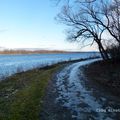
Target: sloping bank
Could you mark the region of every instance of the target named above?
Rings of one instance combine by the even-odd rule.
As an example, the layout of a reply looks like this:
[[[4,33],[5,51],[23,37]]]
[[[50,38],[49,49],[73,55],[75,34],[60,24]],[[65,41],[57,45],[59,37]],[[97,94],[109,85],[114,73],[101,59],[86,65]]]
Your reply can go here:
[[[28,71],[19,73],[7,78],[6,79],[6,80],[0,82],[0,120],[38,120],[41,108],[43,96],[44,96],[44,93],[49,81],[54,73],[62,67],[67,64],[74,62],[82,61],[83,60],[88,60],[86,59],[81,59],[79,60],[75,60],[68,62],[64,62],[60,63],[50,66],[39,69],[30,70]],[[91,59],[90,57],[89,59]]]
[[[84,66],[84,73],[89,80],[95,84],[96,84],[96,86],[100,87],[105,90],[108,94],[111,94],[115,96],[120,97],[120,62],[118,61],[112,61],[108,60],[110,61],[98,61],[93,63],[86,66]]]

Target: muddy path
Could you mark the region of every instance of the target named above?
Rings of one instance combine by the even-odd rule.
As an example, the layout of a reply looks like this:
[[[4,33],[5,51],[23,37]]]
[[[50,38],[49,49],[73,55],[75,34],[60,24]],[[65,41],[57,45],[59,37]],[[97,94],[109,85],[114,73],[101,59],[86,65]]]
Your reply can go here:
[[[94,85],[88,80],[86,79],[84,74],[83,73],[83,66],[95,61],[96,60],[86,60],[88,61],[84,61],[70,64],[66,66],[65,66],[54,75],[52,80],[50,82],[48,88],[47,88],[45,97],[43,103],[43,107],[42,111],[40,115],[41,120],[119,120],[120,118],[120,99],[116,97],[106,93],[104,90]]]

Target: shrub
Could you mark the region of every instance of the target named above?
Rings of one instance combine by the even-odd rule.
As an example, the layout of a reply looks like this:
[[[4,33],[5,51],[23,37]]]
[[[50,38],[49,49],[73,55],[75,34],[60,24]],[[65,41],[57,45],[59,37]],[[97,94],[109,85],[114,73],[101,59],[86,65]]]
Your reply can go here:
[[[108,47],[107,47],[106,51],[107,51],[109,55],[112,60],[120,60],[120,45],[112,45]]]

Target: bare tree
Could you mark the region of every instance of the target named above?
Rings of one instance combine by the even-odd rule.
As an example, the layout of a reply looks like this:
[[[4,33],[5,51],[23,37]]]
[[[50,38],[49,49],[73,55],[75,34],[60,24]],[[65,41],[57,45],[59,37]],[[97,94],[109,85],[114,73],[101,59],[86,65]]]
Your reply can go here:
[[[109,27],[110,31],[113,36],[116,36],[114,37],[119,44],[120,46],[120,0],[113,0],[111,4],[108,8],[107,16],[110,22]]]
[[[105,46],[103,45],[103,41],[105,41],[108,39],[103,39],[103,34],[107,31],[114,39],[114,41],[120,44],[120,1],[118,0],[76,0],[70,1],[72,0],[65,0],[67,1],[64,5],[61,12],[58,16],[58,20],[62,22],[68,26],[70,26],[71,30],[69,30],[68,38],[72,41],[79,41],[77,42],[83,41],[81,42],[87,41],[91,41],[91,45],[95,42],[97,43],[99,50],[104,60],[105,59],[109,59],[109,57],[105,49]]]
[[[74,41],[82,42],[87,41],[91,41],[91,45],[95,42],[97,43],[99,50],[103,59],[109,59],[107,52],[106,53],[105,49],[102,44],[102,36],[103,32],[107,29],[97,20],[101,20],[101,14],[99,14],[96,12],[100,10],[99,6],[96,10],[94,3],[95,5],[95,1],[90,1],[88,0],[84,2],[82,2],[78,0],[79,1],[75,1],[74,5],[72,8],[69,3],[63,6],[61,13],[58,16],[58,20],[59,20],[68,26],[70,26],[72,28],[69,32],[68,37],[69,40]]]

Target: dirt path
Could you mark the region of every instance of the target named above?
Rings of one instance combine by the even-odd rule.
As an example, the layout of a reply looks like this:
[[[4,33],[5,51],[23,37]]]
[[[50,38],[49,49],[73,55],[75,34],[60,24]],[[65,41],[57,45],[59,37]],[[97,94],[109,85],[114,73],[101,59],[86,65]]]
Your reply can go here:
[[[90,63],[96,61],[94,60],[86,60],[88,61],[79,62],[71,64],[66,66],[55,74],[52,81],[50,81],[45,98],[44,99],[43,105],[43,109],[40,115],[41,120],[119,120],[120,116],[120,100],[114,96],[108,95],[105,91],[98,88],[90,83],[85,77],[83,73],[82,66]]]

